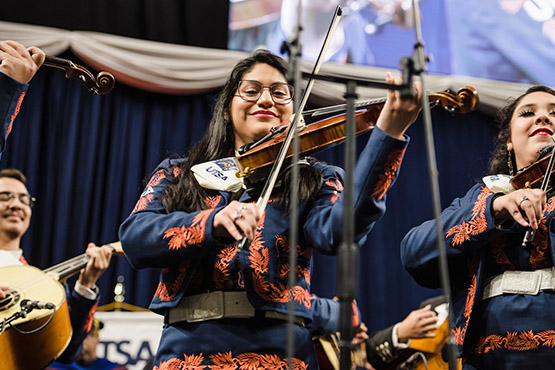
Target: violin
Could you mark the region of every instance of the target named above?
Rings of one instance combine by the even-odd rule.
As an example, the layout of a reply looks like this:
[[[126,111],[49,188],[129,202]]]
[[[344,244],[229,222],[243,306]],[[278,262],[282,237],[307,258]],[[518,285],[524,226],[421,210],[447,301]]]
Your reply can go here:
[[[540,155],[540,159],[535,162],[529,166],[525,168],[519,172],[509,181],[512,185],[515,190],[526,188],[540,188],[547,172],[551,173],[554,170],[551,167],[551,171],[548,171],[549,163],[551,156],[549,155]],[[546,151],[553,150],[553,146],[546,148]],[[546,193],[549,193],[548,189],[553,187],[549,184],[547,190],[546,188]]]
[[[79,65],[74,63],[70,60],[50,56],[46,56],[45,60],[43,64],[45,66],[52,67],[64,70],[66,73],[65,78],[72,78],[77,80],[94,95],[103,95],[109,93],[113,88],[115,84],[115,78],[110,72],[100,72],[95,79],[92,73],[85,68]]]
[[[325,114],[329,117],[299,128],[299,155],[306,156],[343,142],[346,136],[345,127],[346,119],[345,106],[342,105],[309,111],[305,111],[303,116],[317,117]],[[287,121],[273,129],[269,136],[261,140],[258,145],[249,148],[234,159],[239,169],[237,177],[250,177],[255,171],[273,164],[285,137],[284,131],[291,121]],[[428,96],[431,107],[441,106],[451,113],[467,113],[475,109],[479,103],[478,92],[473,88],[468,86],[459,90],[456,95],[449,92],[443,92],[433,93]],[[380,113],[383,108],[386,98],[368,101],[355,104],[356,135],[362,134],[373,129]],[[292,156],[292,148],[288,149],[287,158]]]
[[[552,197],[554,193],[554,188],[550,181],[550,177],[553,171],[555,161],[555,155],[554,146],[552,145],[543,148],[540,152],[539,159],[535,162],[521,171],[510,180],[511,185],[516,189],[538,187],[545,192],[548,199]],[[534,230],[530,227],[528,227],[522,242],[522,247],[525,248],[533,241],[536,230]],[[551,155],[547,156],[550,151]]]

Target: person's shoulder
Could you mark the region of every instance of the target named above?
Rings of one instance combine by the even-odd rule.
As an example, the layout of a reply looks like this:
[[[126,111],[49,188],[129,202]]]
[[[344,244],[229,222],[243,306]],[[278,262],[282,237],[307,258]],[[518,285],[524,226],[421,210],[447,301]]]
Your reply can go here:
[[[317,162],[313,165],[321,171],[323,178],[336,177],[342,177],[344,171],[341,167],[323,162]]]
[[[186,158],[167,158],[163,160],[156,166],[155,172],[161,169],[167,169],[175,167],[186,161]]]

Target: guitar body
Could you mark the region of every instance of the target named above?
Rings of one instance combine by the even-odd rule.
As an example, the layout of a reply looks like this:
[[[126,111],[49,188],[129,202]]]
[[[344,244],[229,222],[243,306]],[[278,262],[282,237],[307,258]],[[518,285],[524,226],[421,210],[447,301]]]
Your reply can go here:
[[[426,356],[427,360],[427,366],[421,361],[413,368],[416,370],[449,370],[449,364],[445,361],[441,354],[429,355]],[[457,359],[457,370],[461,370],[462,366],[460,359]]]
[[[313,340],[316,356],[320,370],[340,370],[340,358],[339,337],[339,333],[335,334],[331,334],[320,336],[314,339]],[[365,343],[362,343],[351,350],[351,364],[360,367],[364,367],[366,360],[366,347]]]
[[[0,282],[10,287],[8,298],[0,301],[0,323],[21,310],[20,303],[23,299],[53,303],[56,307],[55,311],[47,309],[34,309],[24,318],[19,318],[11,323],[16,329],[7,325],[0,334],[0,370],[37,370],[42,369],[59,356],[70,342],[72,332],[64,286],[57,280],[58,276],[44,272],[37,268],[30,266],[8,266],[0,269]],[[23,332],[38,331],[26,334],[19,333],[17,329]]]

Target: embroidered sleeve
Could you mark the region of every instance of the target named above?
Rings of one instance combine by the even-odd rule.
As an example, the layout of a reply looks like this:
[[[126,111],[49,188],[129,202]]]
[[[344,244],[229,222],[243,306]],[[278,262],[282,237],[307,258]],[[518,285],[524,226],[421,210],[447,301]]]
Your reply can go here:
[[[468,255],[501,236],[504,232],[496,228],[490,211],[491,203],[494,194],[482,184],[477,184],[467,192],[463,198],[457,198],[442,212],[441,219],[445,233],[445,239],[447,250],[447,258],[453,260],[462,260],[463,256]],[[404,266],[418,283],[427,287],[434,288],[439,287],[438,277],[438,265],[437,234],[435,220],[429,220],[409,231],[401,243],[401,259]],[[463,274],[464,278],[468,280],[468,274]]]
[[[168,184],[175,172],[169,161],[164,161],[151,178],[130,216],[126,219],[120,228],[120,239],[122,243],[122,247],[131,263],[137,268],[148,267],[154,267],[163,268],[176,265],[185,258],[198,258],[213,252],[215,248],[219,248],[220,244],[212,239],[212,223],[214,215],[220,208],[216,208],[222,198],[219,196],[207,197],[205,201],[207,205],[215,208],[189,213],[179,211],[167,213],[161,203],[161,199]]]
[[[355,239],[359,245],[363,244],[374,223],[385,213],[386,192],[390,189],[398,174],[407,143],[407,142],[392,138],[376,127],[372,132],[366,146],[359,156],[355,167],[354,198],[354,217]],[[328,254],[334,254],[342,238],[344,216],[343,212],[344,172],[341,168],[330,166],[321,166],[323,177],[323,185],[312,203],[304,226],[304,232],[309,243],[322,252]]]
[[[0,73],[0,118],[2,121],[2,132],[0,136],[0,153],[4,150],[5,146],[6,140],[12,129],[15,120],[18,115],[28,87],[28,84],[22,84],[2,73]]]

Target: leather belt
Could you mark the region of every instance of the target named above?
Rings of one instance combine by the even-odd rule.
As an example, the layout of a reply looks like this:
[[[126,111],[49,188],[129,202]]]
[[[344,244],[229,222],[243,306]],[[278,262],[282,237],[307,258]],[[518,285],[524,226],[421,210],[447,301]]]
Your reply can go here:
[[[172,324],[185,321],[189,323],[228,318],[260,318],[275,319],[287,321],[289,315],[272,311],[264,311],[256,310],[254,306],[249,302],[245,291],[216,291],[212,292],[183,297],[177,307],[168,309],[167,320],[168,324]],[[293,321],[297,324],[302,326],[306,325],[303,317],[294,316]]]
[[[536,295],[541,291],[555,291],[555,272],[554,267],[531,271],[506,271],[502,274],[495,276],[488,281],[483,290],[481,298],[482,300],[504,294],[525,294]]]

